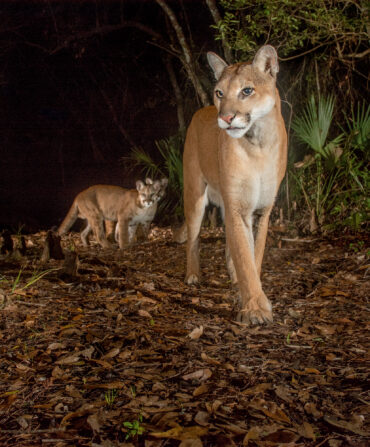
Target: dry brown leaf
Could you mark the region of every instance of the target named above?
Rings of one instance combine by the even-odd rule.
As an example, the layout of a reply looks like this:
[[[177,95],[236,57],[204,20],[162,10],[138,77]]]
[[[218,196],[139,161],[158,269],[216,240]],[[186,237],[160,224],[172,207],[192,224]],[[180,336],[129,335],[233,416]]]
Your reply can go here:
[[[248,446],[250,440],[259,440],[260,438],[260,431],[259,427],[251,427],[248,432],[245,436],[242,444],[244,446]]]
[[[265,408],[262,407],[261,409],[265,415],[277,421],[283,422],[290,423],[290,419],[288,417],[284,412],[284,411],[277,407],[271,410],[269,410]]]
[[[304,437],[304,438],[311,439],[314,441],[315,441],[316,437],[314,430],[314,429],[311,424],[310,424],[306,421],[304,421],[303,424],[298,427],[298,431],[300,435]]]
[[[101,358],[106,359],[108,359],[113,358],[119,354],[120,353],[120,349],[117,347],[112,349],[111,350]]]
[[[16,421],[17,421],[21,428],[25,430],[26,429],[28,428],[29,424],[28,420],[26,419],[29,419],[29,416],[25,415],[27,416],[21,416],[17,417]]]
[[[187,439],[182,441],[179,445],[179,447],[203,447],[203,445],[202,441],[198,438],[194,439]]]
[[[91,362],[95,363],[101,366],[106,369],[111,369],[114,367],[110,363],[104,360],[96,359],[91,359]]]
[[[346,430],[347,431],[354,433],[358,435],[366,437],[370,436],[370,432],[366,432],[358,427],[357,424],[352,423],[354,422],[348,421],[340,420],[334,416],[326,415],[324,415],[324,420],[334,427]]]
[[[207,393],[209,389],[207,385],[206,384],[202,384],[193,391],[193,395],[194,397]]]
[[[195,416],[194,419],[194,420],[198,425],[205,426],[209,425],[209,418],[210,416],[208,412],[202,411],[198,411]]]
[[[65,416],[64,417],[60,423],[61,428],[62,427],[66,426],[69,420],[73,418],[80,417],[91,413],[96,409],[96,405],[95,404],[85,403],[80,408],[73,412],[69,413]]]
[[[307,375],[311,374],[320,375],[321,373],[321,372],[314,368],[306,368],[303,370],[292,369],[292,371],[296,373],[296,374],[301,376],[303,375]]]
[[[272,384],[270,383],[261,383],[257,385],[242,391],[242,394],[247,395],[254,395],[259,393],[263,393],[267,390],[273,389],[272,388]]]
[[[114,382],[107,383],[103,383],[91,384],[87,383],[83,385],[83,388],[88,389],[95,389],[99,388],[106,389],[119,389],[126,388],[126,384],[124,382],[116,381]]]
[[[96,413],[90,414],[87,418],[87,422],[93,430],[94,433],[99,433],[102,425],[103,425],[99,417],[99,415],[96,411]]]
[[[327,353],[325,357],[327,361],[333,361],[338,358],[337,357],[334,353]]]
[[[74,353],[76,354],[69,355],[62,358],[55,362],[55,364],[60,365],[70,365],[75,363],[79,361],[80,357],[80,353]]]
[[[66,385],[66,391],[70,396],[78,399],[82,398],[82,395],[78,389],[73,385]]]
[[[47,350],[50,351],[58,349],[64,349],[66,347],[65,343],[59,342],[55,342],[48,345]]]
[[[210,357],[204,352],[202,352],[201,355],[202,360],[206,361],[208,363],[213,365],[220,366],[222,363],[219,361]]]
[[[203,332],[203,327],[201,324],[201,326],[192,330],[188,335],[188,337],[192,339],[192,340],[196,340],[200,338],[202,336]]]
[[[218,426],[237,435],[244,435],[247,431],[244,422],[240,422],[239,425],[230,423],[226,424],[217,424],[217,426]]]
[[[300,437],[296,432],[285,429],[284,429],[277,431],[263,438],[263,441],[266,442],[269,447],[281,447],[285,445],[285,444],[289,447],[293,445],[294,447],[295,443]]]
[[[293,402],[293,398],[290,392],[290,389],[287,387],[283,385],[277,385],[274,391],[275,391],[276,395],[286,402],[291,403]]]
[[[157,438],[164,438],[180,440],[192,439],[196,439],[208,433],[208,429],[205,427],[196,426],[186,427],[178,426],[164,432],[151,432],[150,435]]]
[[[311,415],[316,419],[318,419],[322,417],[323,413],[316,408],[315,404],[311,402],[307,402],[304,406],[304,411],[305,409],[306,413]]]
[[[53,378],[62,378],[67,376],[64,370],[57,366],[55,367],[54,367],[51,374]]]
[[[152,319],[152,315],[147,311],[143,309],[139,309],[138,311],[138,315],[144,317],[151,319]]]
[[[337,327],[336,325],[315,325],[314,327],[319,330],[319,332],[323,335],[332,335],[336,333]]]
[[[212,376],[212,372],[210,369],[206,368],[205,369],[201,369],[188,374],[182,376],[183,379],[186,380],[192,380],[194,379],[202,381],[206,380]]]

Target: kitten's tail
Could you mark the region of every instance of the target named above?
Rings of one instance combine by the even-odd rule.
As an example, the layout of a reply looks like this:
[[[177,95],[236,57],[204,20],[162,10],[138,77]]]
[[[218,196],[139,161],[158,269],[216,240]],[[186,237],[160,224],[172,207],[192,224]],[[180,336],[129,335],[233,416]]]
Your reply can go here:
[[[69,230],[77,219],[79,214],[78,206],[76,202],[77,201],[74,201],[70,209],[58,229],[58,233],[60,236],[63,235],[69,231]]]

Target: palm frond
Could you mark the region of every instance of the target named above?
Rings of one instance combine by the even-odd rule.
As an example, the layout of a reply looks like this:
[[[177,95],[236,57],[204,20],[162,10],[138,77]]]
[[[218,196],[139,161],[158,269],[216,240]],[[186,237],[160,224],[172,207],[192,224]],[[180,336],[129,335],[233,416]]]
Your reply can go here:
[[[318,99],[317,104],[314,96],[312,95],[308,103],[301,116],[297,116],[292,123],[292,128],[299,139],[307,144],[317,153],[324,157],[328,154],[325,153],[325,144],[327,139],[330,126],[332,121],[335,101],[333,96],[328,96],[327,98],[321,97]]]
[[[159,176],[163,175],[163,174],[158,165],[154,162],[152,158],[143,148],[139,147],[133,147],[130,158],[137,167],[140,167],[145,177],[152,177]]]
[[[364,101],[362,104],[358,103],[357,106],[357,110],[356,115],[352,108],[352,115],[350,120],[346,117],[347,126],[350,132],[352,143],[355,147],[359,147],[365,149],[370,139],[370,105],[366,106]]]

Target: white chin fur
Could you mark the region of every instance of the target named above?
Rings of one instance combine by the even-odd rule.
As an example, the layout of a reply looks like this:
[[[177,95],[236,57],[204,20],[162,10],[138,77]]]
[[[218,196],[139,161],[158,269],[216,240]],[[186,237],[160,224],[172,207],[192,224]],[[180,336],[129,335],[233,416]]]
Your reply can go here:
[[[225,122],[225,121],[220,118],[218,118],[218,125],[221,129],[225,129],[230,126],[229,125],[229,124]]]
[[[239,138],[243,137],[249,128],[250,127],[245,127],[243,128],[238,128],[230,129],[226,129],[226,133],[231,137],[236,139]]]
[[[237,117],[232,121],[230,129],[230,125],[220,118],[218,118],[218,124],[221,129],[226,130],[227,133],[230,137],[235,138],[240,138],[244,136],[244,135],[248,130],[250,126],[249,122],[248,125],[242,120],[238,117]]]

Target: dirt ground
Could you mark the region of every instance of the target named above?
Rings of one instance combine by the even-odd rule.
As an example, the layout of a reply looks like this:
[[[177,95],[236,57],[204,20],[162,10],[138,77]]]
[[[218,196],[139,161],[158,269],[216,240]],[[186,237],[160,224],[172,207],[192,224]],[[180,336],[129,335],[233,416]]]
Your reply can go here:
[[[0,446],[138,446],[153,447],[176,446],[290,446],[366,447],[370,444],[368,379],[369,271],[368,242],[364,237],[310,238],[296,239],[276,228],[270,228],[262,275],[263,288],[273,304],[274,321],[271,325],[247,327],[235,322],[235,296],[225,266],[223,229],[203,230],[201,244],[202,283],[198,286],[186,286],[183,281],[185,270],[185,246],[173,243],[170,229],[153,228],[149,241],[130,247],[122,253],[117,250],[102,250],[96,245],[84,249],[76,232],[63,238],[63,249],[74,248],[79,260],[77,276],[70,277],[59,274],[63,261],[51,260],[42,266],[40,262],[45,233],[26,236],[27,251],[22,255],[17,251],[0,256]]]

